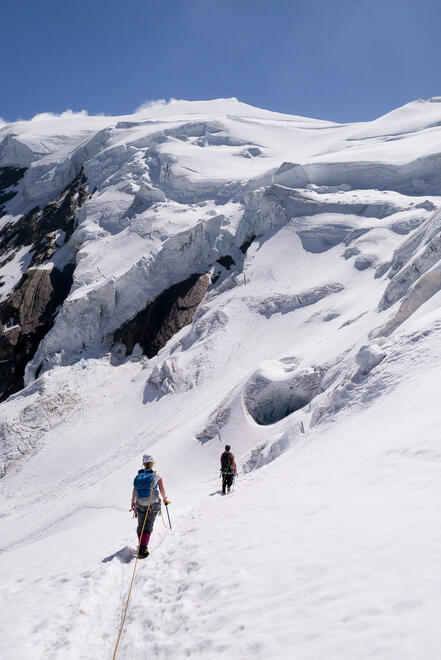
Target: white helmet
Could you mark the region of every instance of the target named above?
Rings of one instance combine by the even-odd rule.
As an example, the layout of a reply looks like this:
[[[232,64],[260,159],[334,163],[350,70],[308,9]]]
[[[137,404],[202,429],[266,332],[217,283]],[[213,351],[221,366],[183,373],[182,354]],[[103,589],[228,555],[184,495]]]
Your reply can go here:
[[[153,463],[154,462],[154,458],[149,454],[144,454],[143,457],[143,464],[149,463]]]

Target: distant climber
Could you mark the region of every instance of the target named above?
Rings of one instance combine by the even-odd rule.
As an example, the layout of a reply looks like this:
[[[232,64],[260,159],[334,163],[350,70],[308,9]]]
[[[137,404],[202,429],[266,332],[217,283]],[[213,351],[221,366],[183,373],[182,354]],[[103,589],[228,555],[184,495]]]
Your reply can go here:
[[[145,454],[143,457],[143,469],[139,470],[134,482],[134,487],[132,495],[131,508],[138,519],[137,534],[138,534],[139,558],[145,558],[149,555],[148,546],[155,519],[161,508],[161,503],[158,492],[158,487],[165,505],[170,503],[166,496],[162,478],[159,474],[153,471],[154,460],[151,455]]]
[[[231,492],[231,488],[233,483],[234,477],[237,476],[237,466],[236,466],[234,454],[231,453],[231,449],[230,445],[225,445],[225,451],[221,455],[220,459],[221,465],[222,487],[222,495],[224,495]]]

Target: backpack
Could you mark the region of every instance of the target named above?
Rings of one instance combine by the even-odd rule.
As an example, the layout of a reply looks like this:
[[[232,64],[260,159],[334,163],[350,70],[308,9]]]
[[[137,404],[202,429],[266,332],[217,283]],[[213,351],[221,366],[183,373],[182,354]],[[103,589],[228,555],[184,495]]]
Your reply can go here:
[[[153,490],[152,488],[154,481],[155,475],[153,471],[140,470],[134,480],[134,488],[136,492],[137,497],[141,499],[149,499],[152,491],[155,495],[157,490],[157,484]]]
[[[227,472],[232,471],[233,461],[233,455],[229,452],[225,451],[221,456],[221,467],[222,471]]]

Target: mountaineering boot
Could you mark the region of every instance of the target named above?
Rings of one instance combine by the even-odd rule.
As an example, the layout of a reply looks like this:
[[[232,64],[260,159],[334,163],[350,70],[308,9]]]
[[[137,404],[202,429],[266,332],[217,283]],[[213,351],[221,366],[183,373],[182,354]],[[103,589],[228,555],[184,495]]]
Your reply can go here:
[[[145,558],[149,555],[149,552],[147,547],[145,546],[140,546],[139,553],[139,557],[140,559]]]
[[[229,486],[227,486],[227,493],[229,494],[231,491],[231,487]]]

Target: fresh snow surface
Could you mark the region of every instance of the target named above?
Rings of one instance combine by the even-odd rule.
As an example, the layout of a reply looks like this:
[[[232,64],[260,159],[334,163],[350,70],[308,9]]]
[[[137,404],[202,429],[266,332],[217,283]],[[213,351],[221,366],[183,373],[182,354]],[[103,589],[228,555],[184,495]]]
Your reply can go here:
[[[125,117],[90,117],[85,114],[39,115],[31,121],[0,125],[0,166],[28,167],[1,221],[3,227],[34,207],[53,201],[84,167],[90,196],[78,212],[78,225],[65,250],[77,251],[73,287],[26,372],[26,388],[0,405],[0,571],[0,657],[9,660],[104,660],[112,657],[131,579],[136,522],[129,512],[133,478],[146,451],[154,455],[170,500],[171,532],[157,518],[147,559],[139,562],[126,622],[117,657],[125,660],[203,658],[306,660],[438,660],[441,638],[438,621],[441,604],[439,503],[441,492],[440,410],[441,310],[441,163],[437,147],[441,132],[441,103],[436,99],[413,102],[372,122],[342,125],[261,110],[232,99],[152,105]],[[112,351],[112,334],[166,288],[196,273],[219,273],[192,320],[151,360],[137,351],[123,360]],[[240,471],[232,495],[219,496],[218,458],[226,442],[232,445]],[[2,299],[15,287],[31,256],[25,245],[0,268]],[[236,264],[228,271],[216,262],[229,254]]]

